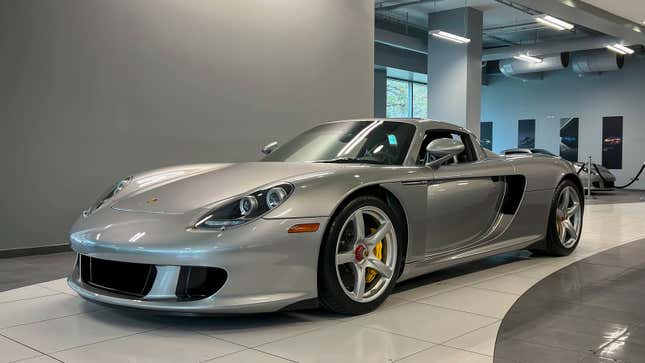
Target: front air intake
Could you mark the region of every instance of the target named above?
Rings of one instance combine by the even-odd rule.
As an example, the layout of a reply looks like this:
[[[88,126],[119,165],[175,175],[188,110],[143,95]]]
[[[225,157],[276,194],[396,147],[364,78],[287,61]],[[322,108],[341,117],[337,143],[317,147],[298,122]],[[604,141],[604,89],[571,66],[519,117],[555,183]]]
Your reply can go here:
[[[224,284],[227,278],[227,272],[221,268],[192,266],[181,266],[176,292],[176,296],[181,300],[199,300],[210,296],[216,293]]]
[[[145,296],[150,292],[156,276],[157,271],[154,265],[124,262],[100,259],[83,255],[80,255],[80,271],[82,282],[98,289],[109,291],[117,294],[140,298]]]

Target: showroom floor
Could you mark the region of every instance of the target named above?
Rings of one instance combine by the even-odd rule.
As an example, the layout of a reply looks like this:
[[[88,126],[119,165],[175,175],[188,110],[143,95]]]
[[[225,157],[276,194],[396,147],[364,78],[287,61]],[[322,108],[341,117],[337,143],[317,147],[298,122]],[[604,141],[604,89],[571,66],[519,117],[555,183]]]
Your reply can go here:
[[[519,298],[504,318],[498,333],[495,351],[495,358],[518,358],[522,361],[532,361],[532,357],[540,357],[540,361],[559,362],[645,362],[645,312],[642,307],[645,296],[643,285],[645,281],[645,238],[594,255],[572,264],[552,274],[535,285]]]
[[[73,252],[63,252],[51,254],[28,256],[0,259],[0,292],[16,288],[67,276],[75,256]]]
[[[49,362],[181,361],[250,362],[318,361],[349,362],[383,362],[401,360],[405,362],[492,362],[500,326],[512,326],[508,319],[502,321],[509,309],[517,310],[516,301],[535,284],[552,273],[570,264],[614,247],[645,238],[645,225],[642,221],[645,203],[591,204],[586,210],[584,230],[580,246],[571,256],[562,258],[532,257],[526,252],[508,254],[432,274],[401,284],[383,306],[373,313],[358,317],[344,317],[318,311],[233,317],[189,318],[158,316],[112,309],[83,301],[68,289],[63,278],[0,293],[0,361]],[[503,354],[507,360],[495,357],[495,361],[545,362],[543,354],[528,356]],[[549,340],[532,341],[522,335],[515,338],[524,344],[531,344],[543,351],[554,350]],[[591,352],[575,355],[575,359],[596,359]],[[557,354],[547,361],[558,361]],[[569,319],[574,324],[585,320]],[[642,280],[626,278],[625,282]],[[568,353],[568,348],[555,351]],[[574,277],[586,281],[584,275]]]
[[[641,202],[645,201],[645,190],[614,190],[612,191],[593,191],[592,196],[589,200],[588,198],[587,204],[629,203],[636,202]]]

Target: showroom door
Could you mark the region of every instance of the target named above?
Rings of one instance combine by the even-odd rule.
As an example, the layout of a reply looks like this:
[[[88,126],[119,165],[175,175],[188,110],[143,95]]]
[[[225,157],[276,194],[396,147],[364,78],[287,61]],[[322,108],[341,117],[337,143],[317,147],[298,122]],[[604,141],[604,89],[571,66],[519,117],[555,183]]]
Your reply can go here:
[[[434,173],[434,178],[429,184],[427,190],[426,256],[431,257],[453,252],[467,246],[483,242],[482,239],[492,227],[498,215],[505,190],[505,184],[503,176],[512,174],[513,168],[503,159],[477,160],[477,155],[472,148],[469,135],[454,135],[455,138],[463,138],[467,150],[449,164],[440,166]]]

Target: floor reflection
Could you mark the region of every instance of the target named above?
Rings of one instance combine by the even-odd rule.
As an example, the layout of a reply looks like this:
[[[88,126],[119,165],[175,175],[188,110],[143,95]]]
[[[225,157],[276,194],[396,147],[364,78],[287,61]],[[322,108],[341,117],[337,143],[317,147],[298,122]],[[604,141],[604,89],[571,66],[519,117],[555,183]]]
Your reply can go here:
[[[641,303],[645,300],[645,292],[642,288],[645,278],[645,239],[611,249],[574,263],[558,271],[536,284],[519,299],[503,319],[498,335],[494,355],[496,362],[570,362],[574,361],[591,362],[640,362],[645,360],[645,311]]]

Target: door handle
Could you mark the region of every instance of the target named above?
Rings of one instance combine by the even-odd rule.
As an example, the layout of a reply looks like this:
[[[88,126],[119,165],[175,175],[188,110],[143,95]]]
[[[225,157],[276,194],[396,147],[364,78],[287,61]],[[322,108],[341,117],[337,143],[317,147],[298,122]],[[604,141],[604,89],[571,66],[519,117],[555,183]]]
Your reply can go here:
[[[415,181],[406,181],[402,182],[402,185],[409,186],[419,185],[423,185],[428,184],[428,181],[426,180],[419,180]]]

